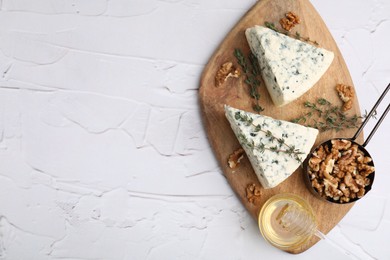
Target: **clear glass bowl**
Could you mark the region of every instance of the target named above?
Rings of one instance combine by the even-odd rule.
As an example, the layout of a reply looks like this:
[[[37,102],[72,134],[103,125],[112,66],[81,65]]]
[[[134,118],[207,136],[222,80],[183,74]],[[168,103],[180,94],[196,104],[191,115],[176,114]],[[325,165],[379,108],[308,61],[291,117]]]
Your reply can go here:
[[[291,250],[299,247],[305,243],[314,235],[317,225],[313,210],[309,204],[302,198],[294,194],[285,193],[281,194],[275,195],[266,201],[260,212],[258,220],[259,228],[262,235],[269,243],[278,248],[284,250]]]

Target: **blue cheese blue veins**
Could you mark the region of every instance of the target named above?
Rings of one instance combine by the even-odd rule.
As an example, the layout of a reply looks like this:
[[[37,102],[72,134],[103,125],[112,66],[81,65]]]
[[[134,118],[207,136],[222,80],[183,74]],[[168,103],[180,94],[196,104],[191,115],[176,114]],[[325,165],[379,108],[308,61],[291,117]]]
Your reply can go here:
[[[301,162],[305,160],[315,142],[318,133],[317,129],[311,128],[281,120],[277,120],[269,117],[251,113],[225,105],[225,114],[230,124],[232,129],[246,153],[257,176],[260,182],[264,188],[273,188],[285,180],[300,166]],[[289,147],[294,147],[295,150],[299,151],[298,158],[284,152],[279,152],[284,149],[281,144],[280,140]],[[272,138],[267,132],[273,134]],[[263,130],[259,131],[260,127]]]
[[[282,106],[291,102],[301,96],[316,84],[316,83],[328,69],[334,58],[334,53],[311,45],[276,32],[273,30],[260,26],[256,26],[246,30],[245,34],[251,50],[254,55],[258,58],[264,82],[273,101],[276,106]]]

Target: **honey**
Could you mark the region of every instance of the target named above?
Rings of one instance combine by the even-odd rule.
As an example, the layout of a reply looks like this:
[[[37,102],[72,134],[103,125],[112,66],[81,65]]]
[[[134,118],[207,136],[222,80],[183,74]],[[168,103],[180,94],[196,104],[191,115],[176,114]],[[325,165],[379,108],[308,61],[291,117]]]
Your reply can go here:
[[[272,197],[263,205],[259,215],[258,222],[261,234],[266,240],[274,246],[280,249],[285,250],[293,249],[301,246],[309,240],[315,232],[316,222],[312,209],[307,202],[297,195],[287,193],[285,194],[279,194]],[[299,219],[290,219],[296,215]],[[296,227],[298,222],[300,226]],[[303,220],[301,216],[305,216]],[[294,213],[299,211],[299,214]]]

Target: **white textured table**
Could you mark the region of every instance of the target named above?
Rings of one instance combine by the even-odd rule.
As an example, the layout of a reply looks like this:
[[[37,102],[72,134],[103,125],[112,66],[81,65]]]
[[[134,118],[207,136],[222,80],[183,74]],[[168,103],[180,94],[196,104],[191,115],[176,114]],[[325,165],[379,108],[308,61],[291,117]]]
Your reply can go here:
[[[390,119],[386,120],[368,146],[377,166],[375,188],[350,211],[340,224],[329,233],[330,237],[355,253],[359,258],[349,257],[323,240],[304,253],[295,257],[269,246],[259,234],[257,225],[239,202],[223,177],[208,143],[200,117],[197,93],[201,71],[211,55],[227,33],[245,12],[254,4],[253,0],[0,0],[0,259],[291,259],[390,259],[390,171],[389,151],[390,145]],[[390,2],[386,0],[312,0],[329,27],[339,46],[350,69],[358,94],[362,111],[369,110],[390,80]],[[390,96],[383,103],[389,104]]]

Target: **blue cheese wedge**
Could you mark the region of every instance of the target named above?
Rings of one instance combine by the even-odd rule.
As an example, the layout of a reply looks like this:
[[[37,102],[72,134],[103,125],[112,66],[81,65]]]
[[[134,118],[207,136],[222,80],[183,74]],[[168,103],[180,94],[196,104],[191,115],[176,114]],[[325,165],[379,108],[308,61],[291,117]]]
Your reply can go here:
[[[310,44],[297,40],[261,26],[255,26],[246,30],[245,34],[251,50],[254,55],[258,58],[264,82],[273,101],[276,106],[282,106],[291,102],[299,97],[312,88],[327,70],[331,64],[334,58],[333,52],[320,48],[314,46]]]
[[[246,153],[257,176],[260,182],[264,188],[273,188],[288,178],[301,164],[305,159],[313,146],[319,131],[316,129],[285,121],[273,119],[273,118],[252,113],[241,110],[225,105],[225,114],[230,124],[232,129]]]

